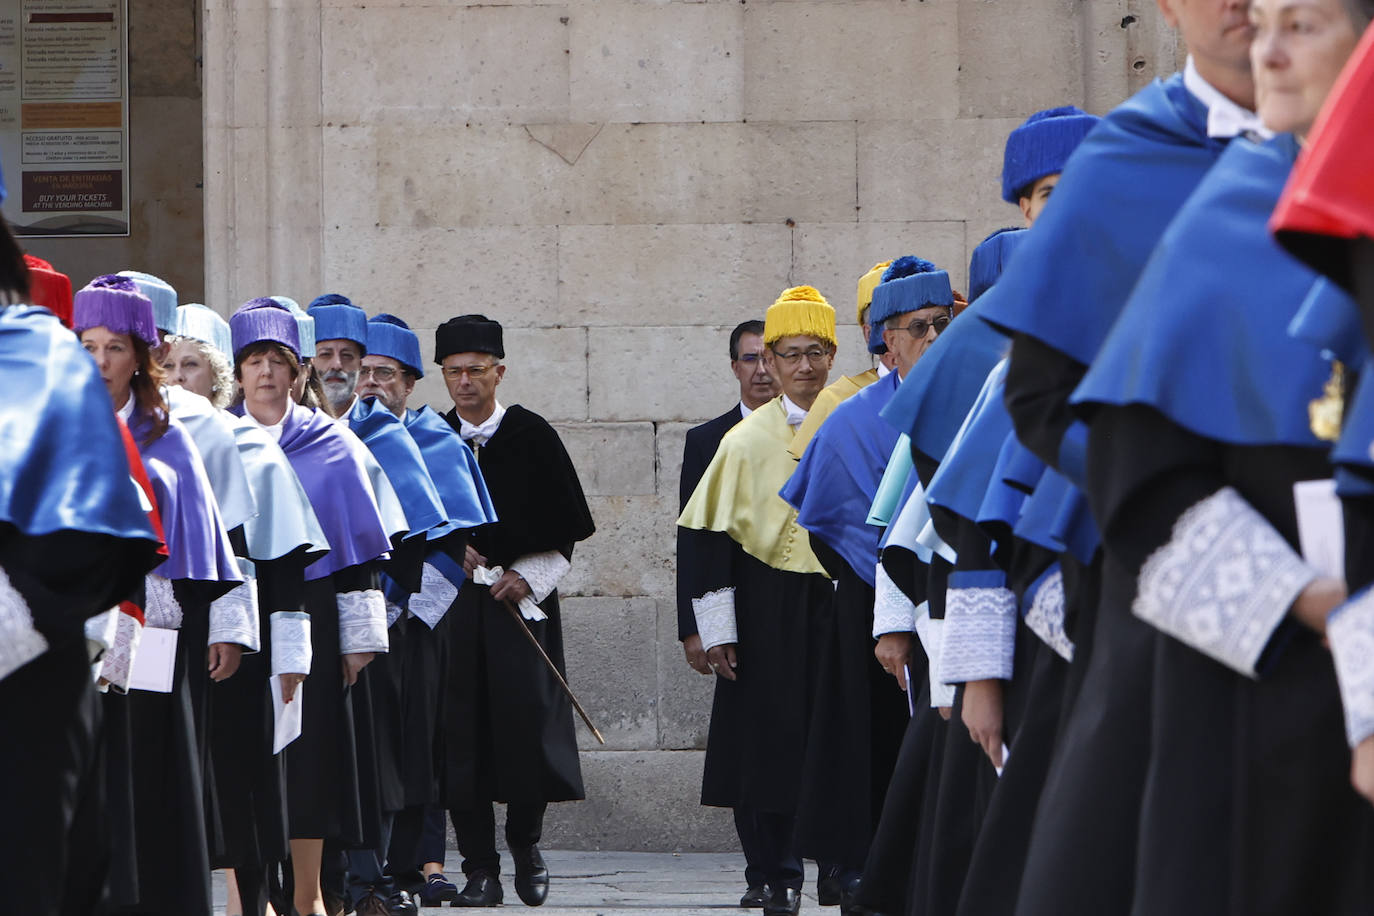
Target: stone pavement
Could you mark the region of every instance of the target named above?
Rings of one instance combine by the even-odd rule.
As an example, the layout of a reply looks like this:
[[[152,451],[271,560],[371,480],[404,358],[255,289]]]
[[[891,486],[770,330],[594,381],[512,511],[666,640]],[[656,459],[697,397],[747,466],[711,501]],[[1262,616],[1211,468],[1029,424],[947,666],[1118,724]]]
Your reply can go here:
[[[759,912],[740,910],[736,904],[744,890],[743,861],[739,853],[663,853],[560,851],[544,851],[551,874],[550,902],[535,912],[521,905],[510,882],[511,865],[508,857],[503,856],[503,879],[507,910],[516,909],[547,916],[615,916],[624,912],[654,916]],[[808,863],[802,911],[837,913],[837,909],[821,911],[815,900],[815,865]],[[215,874],[216,916],[224,914],[224,892],[222,876]],[[450,851],[450,875],[461,885],[461,873]],[[422,912],[431,914],[455,912],[448,909],[425,908]]]

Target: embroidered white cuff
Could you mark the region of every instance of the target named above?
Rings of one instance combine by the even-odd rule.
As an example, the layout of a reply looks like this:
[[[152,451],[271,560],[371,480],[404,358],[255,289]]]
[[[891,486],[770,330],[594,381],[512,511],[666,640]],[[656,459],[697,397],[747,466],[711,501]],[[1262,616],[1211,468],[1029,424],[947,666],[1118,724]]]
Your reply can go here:
[[[704,651],[717,646],[738,642],[734,599],[736,590],[732,587],[709,592],[699,598],[692,599],[693,610]]]
[[[256,578],[246,578],[241,584],[210,604],[210,623],[208,644],[229,643],[241,645],[246,653],[257,653],[261,649],[259,622],[257,583]]]
[[[1017,612],[1017,603],[1014,593],[1004,586],[970,585],[955,587],[961,577],[956,573],[946,594],[945,625],[939,665],[941,679],[948,684],[990,679],[1008,679],[1012,678]]]
[[[1028,604],[1024,619],[1028,628],[1050,648],[1067,661],[1072,662],[1075,648],[1065,629],[1065,596],[1062,569],[1057,564],[1032,585],[1024,599]]]
[[[878,562],[876,566],[873,635],[875,639],[889,633],[910,633],[914,631],[917,612],[916,606],[891,579],[882,563]]]
[[[388,646],[386,602],[381,592],[375,588],[336,594],[339,616],[340,654],[348,654],[372,652],[383,653],[388,652]]]
[[[117,607],[87,619],[84,628],[89,660],[94,663],[114,644],[120,611]]]
[[[915,627],[922,646],[926,653],[928,662],[927,666],[931,708],[952,707],[955,697],[955,687],[945,683],[941,676],[939,661],[942,651],[944,620],[934,619],[929,616],[928,604],[924,602],[919,607]]]
[[[137,653],[144,626],[132,615],[119,611],[116,615],[115,634],[114,641],[105,652],[97,671],[97,677],[106,680],[110,686],[121,692],[127,692],[134,658]]]
[[[490,568],[479,566],[473,570],[472,577],[473,584],[488,586],[496,584],[504,574],[504,569],[499,566]],[[532,593],[521,599],[518,603],[518,608],[523,618],[530,621],[542,621],[547,619],[547,615],[537,605]]]
[[[1170,541],[1151,554],[1141,569],[1132,613],[1158,629],[1240,673],[1254,678],[1259,657],[1296,597],[1317,575],[1273,528],[1234,488],[1226,487],[1189,508],[1175,523]]]
[[[47,641],[35,627],[30,609],[23,597],[13,585],[4,569],[0,567],[0,680],[14,671],[41,655],[48,647]]]
[[[269,620],[271,639],[271,671],[272,675],[295,674],[308,675],[312,664],[311,621],[309,614],[298,611],[279,611],[271,614]]]
[[[388,631],[400,618],[405,611],[399,605],[387,599],[386,604],[386,623]]]
[[[1374,587],[1367,587],[1334,611],[1327,619],[1327,636],[1333,656],[1344,712],[1348,742],[1352,748],[1374,733]]]
[[[172,581],[164,577],[148,573],[145,577],[146,599],[144,609],[145,626],[163,629],[180,629],[184,615],[175,596]]]
[[[529,587],[535,602],[541,602],[553,592],[570,569],[570,561],[559,551],[554,550],[521,556],[509,568],[522,577]]]
[[[442,573],[430,563],[425,563],[422,570],[421,590],[409,598],[409,610],[432,630],[437,625],[456,599],[459,589]]]

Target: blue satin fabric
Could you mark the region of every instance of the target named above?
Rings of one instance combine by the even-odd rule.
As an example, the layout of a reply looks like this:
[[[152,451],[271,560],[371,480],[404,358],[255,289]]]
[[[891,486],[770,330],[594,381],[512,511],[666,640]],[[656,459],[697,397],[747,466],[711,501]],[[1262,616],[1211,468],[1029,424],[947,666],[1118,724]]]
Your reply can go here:
[[[1288,333],[1295,338],[1321,348],[1326,358],[1339,360],[1348,367],[1357,367],[1364,363],[1370,353],[1361,325],[1358,304],[1343,290],[1324,277],[1319,277],[1288,327]]]
[[[449,423],[426,405],[418,410],[407,410],[404,422],[420,451],[431,478],[438,489],[451,530],[468,530],[496,522],[497,514],[474,454]]]
[[[1164,230],[1226,146],[1207,136],[1205,107],[1185,89],[1180,73],[1163,82],[1155,81],[1107,115],[1070,157],[1050,202],[1017,249],[1000,282],[979,299],[981,317],[1006,331],[1025,333],[1085,365],[1091,364]]]
[[[1033,489],[1035,483],[1026,484],[1021,481],[1033,470],[1025,457],[1039,464],[1033,469],[1036,483],[1043,472],[1044,465],[1022,447],[1013,434],[1009,434],[1004,440],[993,467],[992,476],[977,512],[976,522],[995,540],[998,549],[1007,546],[1004,541],[1020,519],[1025,502]]]
[[[1100,543],[1100,535],[1085,496],[1072,482],[1051,468],[1046,468],[1034,490],[1022,505],[1021,515],[1014,528],[1014,536],[1058,553],[1069,552],[1084,565],[1091,562]]]
[[[94,363],[73,334],[47,309],[27,306],[0,308],[0,382],[6,395],[0,403],[0,520],[33,537],[66,530],[161,542],[142,507],[139,488],[133,483],[123,441],[109,396]],[[78,436],[80,448],[71,447]]]
[[[1356,469],[1356,474],[1338,474],[1338,490],[1344,495],[1369,495],[1365,483],[1374,473],[1374,459],[1370,451],[1374,444],[1374,360],[1366,359],[1361,368],[1359,382],[1354,393],[1346,400],[1341,436],[1332,448],[1331,461],[1339,468]]]
[[[447,533],[449,529],[446,510],[419,448],[402,421],[376,398],[357,399],[349,416],[349,427],[365,444],[381,466],[398,497],[405,513],[408,530],[405,539],[424,535],[440,527]]]
[[[305,578],[312,581],[324,578],[339,570],[385,557],[391,546],[365,470],[354,457],[344,434],[325,413],[291,403],[284,422],[279,443],[308,496],[322,530],[330,545],[330,553],[306,567]],[[242,416],[243,406],[239,405],[231,410]]]
[[[897,377],[894,371],[838,405],[818,429],[779,495],[798,511],[798,523],[841,556],[865,582],[874,585],[881,531],[866,520],[898,434],[878,415],[897,390]]]
[[[1291,134],[1263,143],[1233,142],[1167,230],[1120,317],[1072,399],[1075,404],[1146,404],[1195,434],[1235,445],[1321,446],[1310,428],[1308,402],[1320,395],[1331,368],[1315,345],[1287,334],[1289,324],[1319,278],[1315,272],[1280,248],[1266,226],[1299,150]]]
[[[236,444],[233,418],[213,406],[209,400],[176,384],[162,389],[171,416],[185,428],[201,458],[225,527],[230,531],[242,525],[258,512]]]
[[[994,470],[1007,437],[1013,434],[1012,422],[1003,402],[1007,364],[1004,359],[989,373],[957,444],[948,451],[932,480],[927,492],[929,502],[973,523],[977,521],[979,510],[994,479]]]
[[[275,440],[266,432],[247,420],[237,417],[234,429],[238,451],[258,509],[257,514],[244,523],[243,529],[248,558],[255,561],[275,560],[302,549],[312,563],[329,551],[329,545],[303,487],[285,454]]]
[[[176,419],[171,419],[165,432],[148,445],[143,445],[152,428],[152,419],[147,413],[136,409],[129,423],[130,432],[138,446],[154,492],[168,550],[168,559],[152,572],[166,578],[226,583],[225,591],[242,581],[243,577],[222,519],[201,458],[185,428]]]

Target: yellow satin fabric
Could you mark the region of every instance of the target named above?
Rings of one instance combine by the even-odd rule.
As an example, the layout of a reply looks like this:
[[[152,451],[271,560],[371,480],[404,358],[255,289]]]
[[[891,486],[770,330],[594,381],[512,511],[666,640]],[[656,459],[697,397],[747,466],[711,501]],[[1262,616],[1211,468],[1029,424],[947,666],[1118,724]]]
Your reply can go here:
[[[753,557],[780,571],[824,574],[824,570],[811,549],[807,532],[797,524],[797,512],[778,495],[797,465],[787,449],[795,434],[786,421],[786,411],[779,396],[758,409],[726,433],[713,459],[678,520],[680,527],[726,533]]]
[[[844,376],[829,385],[820,392],[808,413],[806,419],[798,429],[789,447],[789,451],[795,459],[800,460],[807,446],[824,421],[837,405],[878,380],[877,369],[871,369],[854,376]]]

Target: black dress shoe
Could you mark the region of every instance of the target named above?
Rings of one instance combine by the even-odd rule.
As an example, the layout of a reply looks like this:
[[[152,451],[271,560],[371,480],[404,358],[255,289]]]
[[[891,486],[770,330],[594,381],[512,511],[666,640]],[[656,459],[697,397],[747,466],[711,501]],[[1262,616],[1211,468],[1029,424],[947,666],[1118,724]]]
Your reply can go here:
[[[549,875],[547,867],[537,846],[532,846],[527,848],[510,850],[515,870],[514,885],[519,898],[527,905],[533,907],[542,905],[547,899],[549,883]]]
[[[841,910],[841,916],[866,916],[866,910],[858,902],[861,881],[861,877],[857,876],[842,883],[840,904]]]
[[[477,872],[471,876],[463,889],[451,903],[456,907],[493,907],[501,905],[503,901],[503,891],[498,878],[484,872]]]
[[[796,916],[800,910],[801,894],[799,890],[791,888],[779,888],[773,890],[763,909],[764,916]]]
[[[458,889],[453,883],[449,882],[442,873],[434,873],[426,877],[424,887],[419,890],[420,901],[424,907],[440,907],[446,902],[454,901],[458,895]]]
[[[743,908],[756,908],[763,907],[767,904],[770,894],[767,885],[756,885],[749,887],[744,895],[740,898],[739,906]]]
[[[817,884],[817,897],[819,905],[826,907],[839,905],[841,901],[841,895],[842,889],[839,874],[839,868],[835,866],[829,866],[818,875]]]
[[[419,916],[419,905],[406,890],[399,890],[386,898],[390,916]]]

